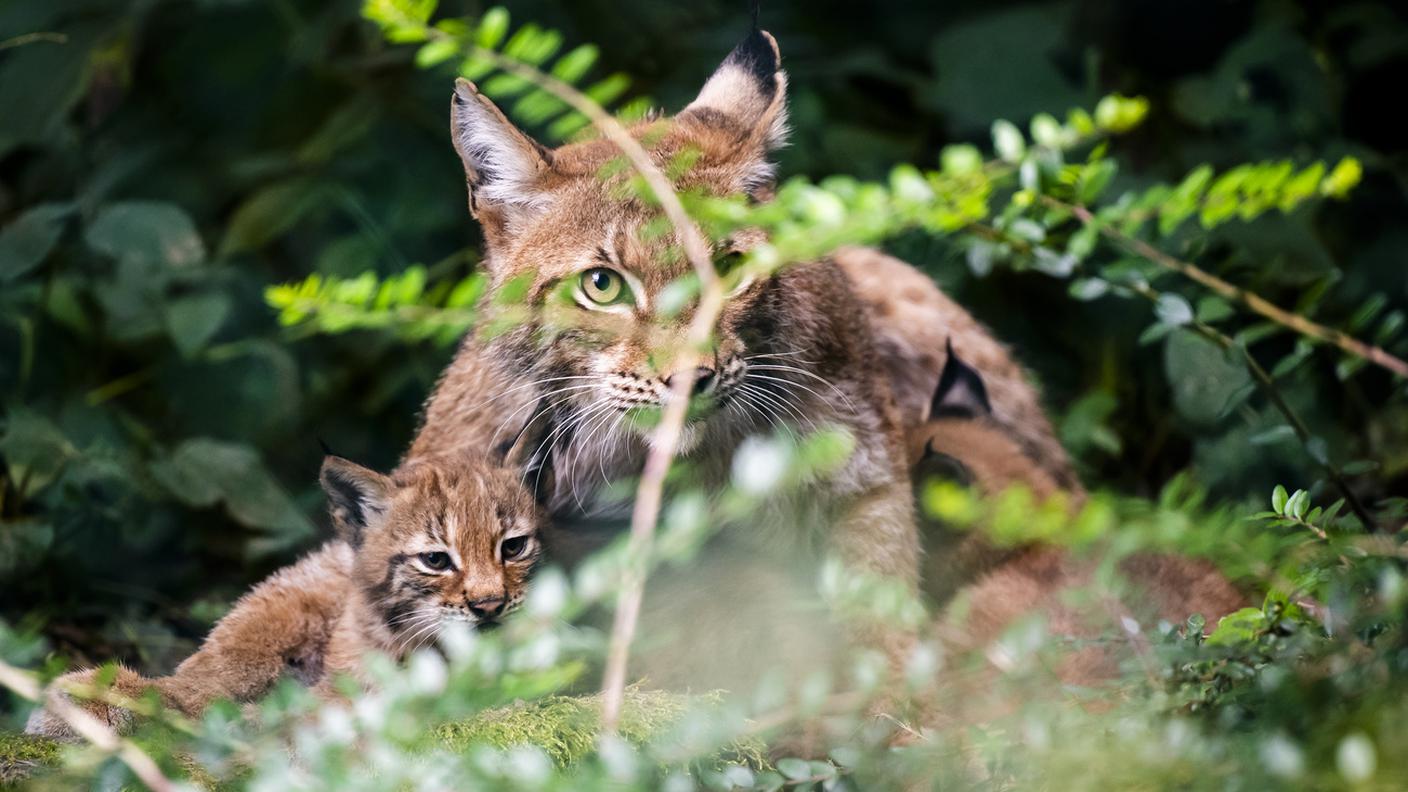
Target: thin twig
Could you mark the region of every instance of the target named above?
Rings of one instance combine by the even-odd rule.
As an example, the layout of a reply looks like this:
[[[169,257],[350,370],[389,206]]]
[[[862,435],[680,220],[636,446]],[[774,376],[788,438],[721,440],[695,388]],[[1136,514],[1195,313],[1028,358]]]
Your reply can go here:
[[[1299,415],[1283,397],[1270,374],[1257,362],[1248,349],[1212,326],[1195,320],[1188,326],[1197,334],[1225,350],[1238,350],[1248,371],[1277,410],[1282,415],[1312,459],[1316,461],[1339,492],[1351,510],[1360,520],[1367,532],[1376,532],[1378,528],[1376,521],[1351,488],[1337,467],[1327,459],[1310,451],[1311,432]],[[1157,302],[1160,296],[1159,291],[1145,285],[1133,289],[1151,301]]]
[[[664,484],[681,436],[701,348],[707,343],[724,302],[724,291],[709,256],[709,247],[683,207],[675,188],[628,129],[596,102],[566,82],[493,51],[475,47],[471,51],[505,71],[535,83],[587,117],[603,136],[617,147],[646,184],[673,227],[685,254],[700,282],[700,302],[674,366],[681,373],[672,384],[669,399],[654,430],[633,505],[626,572],[620,590],[607,653],[602,685],[602,732],[613,734],[619,721],[624,694],[630,648],[637,626],[646,577],[647,564],[663,500]]]
[[[1408,378],[1408,362],[1380,348],[1359,340],[1341,331],[1324,326],[1296,313],[1283,309],[1254,293],[1224,280],[1191,263],[1177,258],[1142,240],[1130,236],[1102,222],[1086,207],[1043,196],[1043,200],[1047,205],[1070,212],[1085,225],[1094,225],[1102,235],[1129,251],[1165,268],[1183,275],[1227,299],[1231,300],[1272,321],[1309,338],[1334,345],[1343,351],[1386,369],[1401,378]]]
[[[108,726],[86,711],[61,696],[46,697],[44,689],[32,675],[0,660],[0,686],[7,688],[20,697],[43,705],[77,734],[102,751],[117,756],[133,773],[138,779],[155,792],[174,792],[176,785],[164,775],[155,761],[132,742],[120,737]]]
[[[31,32],[0,41],[0,51],[29,44],[43,42],[59,44],[66,44],[69,38],[66,34],[54,32]]]

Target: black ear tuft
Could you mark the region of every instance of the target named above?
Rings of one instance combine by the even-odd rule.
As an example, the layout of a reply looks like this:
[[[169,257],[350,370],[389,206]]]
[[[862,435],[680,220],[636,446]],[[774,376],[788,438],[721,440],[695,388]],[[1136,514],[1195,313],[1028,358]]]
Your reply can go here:
[[[368,529],[387,510],[390,493],[390,481],[387,477],[335,455],[325,457],[320,474],[320,481],[329,501],[329,511],[340,535],[355,547],[360,546]]]
[[[731,51],[720,66],[720,70],[731,67],[739,69],[756,81],[758,92],[770,101],[779,87],[775,76],[780,68],[780,53],[776,43],[771,35],[755,26],[753,31]]]
[[[949,417],[974,417],[991,415],[992,411],[983,381],[979,373],[960,359],[955,352],[950,338],[946,346],[947,359],[931,404],[930,418]]]

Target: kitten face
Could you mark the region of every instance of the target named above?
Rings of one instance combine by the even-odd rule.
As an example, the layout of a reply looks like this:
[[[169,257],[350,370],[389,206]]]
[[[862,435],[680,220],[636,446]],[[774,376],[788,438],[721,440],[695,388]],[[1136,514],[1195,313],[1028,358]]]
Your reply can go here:
[[[331,457],[324,463],[323,480],[332,504],[333,515],[356,552],[354,576],[372,620],[386,629],[394,653],[403,653],[433,640],[445,623],[464,622],[477,627],[495,625],[523,602],[530,574],[542,552],[539,533],[543,521],[537,506],[516,472],[467,458],[420,460],[388,478],[339,458]]]

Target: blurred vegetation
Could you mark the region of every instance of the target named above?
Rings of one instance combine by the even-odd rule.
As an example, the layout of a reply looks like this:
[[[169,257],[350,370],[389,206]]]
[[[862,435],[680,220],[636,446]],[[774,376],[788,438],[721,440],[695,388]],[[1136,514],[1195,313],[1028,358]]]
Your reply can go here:
[[[31,667],[120,659],[149,672],[170,669],[248,585],[320,539],[319,439],[372,466],[393,466],[473,300],[479,233],[466,214],[462,171],[448,140],[447,98],[455,65],[388,42],[354,2],[78,2],[0,5],[0,625],[0,659]],[[1386,529],[1401,526],[1408,483],[1408,408],[1402,380],[1325,344],[1312,344],[1110,244],[1093,256],[1071,212],[1021,206],[984,222],[985,234],[938,235],[919,221],[884,244],[923,268],[1013,347],[1040,380],[1064,440],[1092,487],[1145,498],[1110,505],[1131,538],[1217,556],[1252,590],[1281,590],[1207,646],[1171,633],[1157,637],[1163,684],[1106,715],[1042,711],[1021,727],[1036,753],[1007,759],[1000,736],[978,744],[989,774],[1030,782],[1048,773],[1079,780],[1096,761],[1130,783],[1258,786],[1292,778],[1331,785],[1373,777],[1403,779],[1404,591],[1396,537],[1365,537],[1357,520],[1323,511],[1349,487]],[[1408,76],[1408,18],[1389,4],[1195,3],[768,3],[761,22],[779,38],[790,80],[792,139],[780,167],[844,196],[834,174],[884,182],[904,198],[903,163],[953,176],[996,146],[996,168],[1027,161],[1028,147],[1061,150],[1081,124],[1065,113],[1114,93],[1148,98],[1146,119],[1076,169],[1011,174],[1020,188],[1074,203],[1103,193],[1133,234],[1290,310],[1406,355],[1408,170],[1404,136],[1387,106]],[[513,16],[600,46],[591,80],[629,73],[628,108],[641,96],[677,110],[748,27],[741,3],[515,2]],[[834,757],[862,780],[896,781],[906,765],[857,748]],[[778,780],[835,784],[836,765],[777,765]],[[1301,438],[1238,357],[1246,349],[1304,428]],[[603,747],[574,781],[618,780],[619,755]],[[947,747],[915,755],[970,783],[972,766]],[[1290,605],[1287,594],[1309,592],[1342,614],[1331,625]],[[528,783],[537,759],[489,770],[483,761],[460,771]],[[355,765],[345,745],[327,742],[305,770]],[[798,182],[775,211],[807,213],[812,190]],[[413,679],[386,700],[433,709]],[[436,18],[478,17],[480,4],[444,2]],[[1262,163],[1221,194],[1216,185],[1244,163]],[[207,723],[205,749],[239,753]],[[712,747],[738,736],[704,718]],[[772,785],[743,766],[718,777]],[[627,762],[642,785],[669,777]],[[1273,513],[1249,523],[1280,484]],[[400,312],[363,310],[376,294]],[[484,681],[464,659],[464,684]],[[1289,202],[1304,174],[1311,193]],[[24,708],[5,705],[13,728]]]

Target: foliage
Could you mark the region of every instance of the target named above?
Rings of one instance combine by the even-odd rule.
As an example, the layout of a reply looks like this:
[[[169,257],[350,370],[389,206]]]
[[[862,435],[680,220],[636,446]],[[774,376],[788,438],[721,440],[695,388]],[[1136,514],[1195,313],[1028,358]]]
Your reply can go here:
[[[349,712],[318,708],[300,690],[280,690],[250,723],[222,709],[191,728],[154,724],[136,738],[172,776],[258,788],[380,788],[426,786],[869,788],[922,780],[990,786],[1264,788],[1272,785],[1398,787],[1407,784],[1402,555],[1403,487],[1408,480],[1408,419],[1403,380],[1342,341],[1358,339],[1400,359],[1408,353],[1401,262],[1405,197],[1401,134],[1380,109],[1408,66],[1397,46],[1408,25],[1390,6],[1195,5],[1170,12],[1144,4],[880,5],[864,16],[765,6],[791,71],[794,138],[776,201],[758,206],[683,196],[710,235],[753,224],[772,234],[749,266],[774,269],[855,242],[881,244],[930,272],[1036,369],[1088,482],[1103,490],[1076,518],[1034,509],[1020,492],[983,504],[962,491],[929,492],[926,507],[986,528],[1004,542],[1041,538],[1108,560],[1151,547],[1211,557],[1260,601],[1211,632],[1160,625],[1120,682],[1125,696],[1103,712],[1053,704],[1039,695],[1005,722],[884,751],[853,707],[828,762],[762,761],[757,733],[836,703],[830,680],[696,704],[644,697],[618,741],[552,724],[594,704],[562,695],[601,636],[560,624],[606,598],[619,555],[535,587],[536,617],[516,633],[418,656]],[[387,468],[408,439],[416,411],[481,295],[475,241],[440,108],[454,72],[473,78],[516,119],[551,142],[589,133],[587,118],[518,67],[540,70],[632,119],[645,111],[645,89],[677,108],[742,28],[732,4],[534,3],[517,16],[410,0],[340,3],[137,5],[97,0],[80,9],[29,3],[0,9],[0,549],[0,658],[52,674],[66,663],[120,658],[151,671],[172,667],[246,586],[315,541],[317,436],[349,455]],[[1046,662],[1068,649],[1033,622],[1009,635],[1016,662],[999,687],[1019,695],[1052,687]],[[81,748],[35,784],[121,784],[129,771],[99,750]],[[664,563],[686,563],[710,521],[686,501],[663,524]],[[760,444],[772,465],[819,465],[817,447]],[[52,749],[2,735],[4,750],[52,760]],[[554,738],[511,747],[495,736],[546,728]],[[720,507],[747,510],[759,493],[744,490]],[[8,726],[20,725],[26,705],[7,699]],[[974,658],[944,658],[957,677]]]

